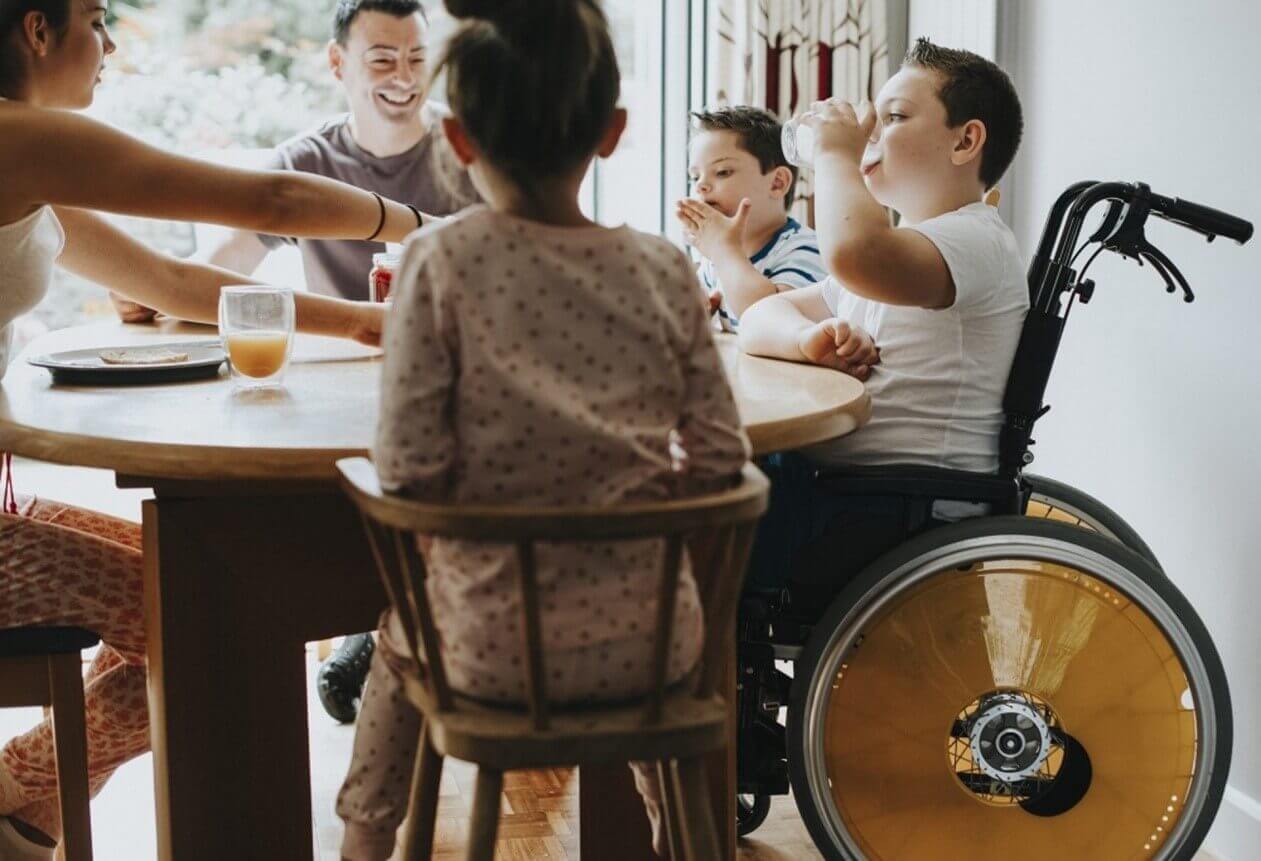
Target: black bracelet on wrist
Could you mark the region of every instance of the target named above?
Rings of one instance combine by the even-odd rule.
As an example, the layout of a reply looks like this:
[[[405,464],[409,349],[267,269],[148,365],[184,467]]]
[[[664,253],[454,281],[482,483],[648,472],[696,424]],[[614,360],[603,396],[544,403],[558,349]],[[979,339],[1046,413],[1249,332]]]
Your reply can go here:
[[[386,209],[384,201],[380,194],[372,192],[379,206],[380,212],[380,216],[378,225],[375,231],[365,241],[374,241],[380,234],[385,226],[386,216]]]
[[[422,215],[418,208],[409,204],[404,204],[413,213],[416,219],[418,228],[423,227],[424,225]]]

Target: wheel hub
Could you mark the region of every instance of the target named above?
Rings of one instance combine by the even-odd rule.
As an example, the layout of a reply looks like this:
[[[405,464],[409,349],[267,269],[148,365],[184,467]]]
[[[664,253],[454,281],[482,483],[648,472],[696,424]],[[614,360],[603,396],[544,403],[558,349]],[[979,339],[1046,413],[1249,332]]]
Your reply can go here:
[[[1013,784],[1035,775],[1046,761],[1051,751],[1051,737],[1049,727],[1042,715],[1017,695],[999,694],[988,700],[974,721],[968,738],[974,761],[981,772],[991,778],[1009,784]]]
[[[1030,694],[1011,690],[990,692],[975,699],[958,714],[947,740],[948,759],[958,781],[979,800],[989,804],[1008,805],[1028,801],[1046,790],[1058,772],[1063,760],[1059,720],[1049,704]]]

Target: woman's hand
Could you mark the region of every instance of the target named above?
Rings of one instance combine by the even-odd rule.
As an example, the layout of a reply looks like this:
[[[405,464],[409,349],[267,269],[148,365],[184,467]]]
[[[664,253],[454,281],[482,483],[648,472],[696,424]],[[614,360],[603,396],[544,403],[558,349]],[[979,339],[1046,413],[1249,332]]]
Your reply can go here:
[[[870,334],[837,318],[829,318],[803,330],[799,339],[799,348],[803,356],[812,363],[839,370],[861,380],[867,379],[873,366],[880,362],[880,351]]]
[[[350,318],[345,336],[358,342],[370,346],[379,347],[381,344],[385,319],[386,305],[381,303],[361,302],[350,303]]]

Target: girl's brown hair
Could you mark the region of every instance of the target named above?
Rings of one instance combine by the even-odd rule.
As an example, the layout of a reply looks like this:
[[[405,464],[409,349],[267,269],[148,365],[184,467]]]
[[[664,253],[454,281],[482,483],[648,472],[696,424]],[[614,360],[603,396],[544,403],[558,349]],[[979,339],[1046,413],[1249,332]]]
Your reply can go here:
[[[536,179],[557,176],[577,166],[593,155],[611,122],[619,96],[620,75],[606,19],[596,0],[443,0],[448,12],[465,22],[452,37],[434,73],[446,70],[449,106],[486,159],[531,194]]]

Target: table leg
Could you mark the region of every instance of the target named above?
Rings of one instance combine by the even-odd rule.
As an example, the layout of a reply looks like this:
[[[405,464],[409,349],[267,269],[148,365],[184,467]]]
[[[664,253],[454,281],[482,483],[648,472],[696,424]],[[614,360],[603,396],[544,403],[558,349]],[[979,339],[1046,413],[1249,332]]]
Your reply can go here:
[[[579,775],[580,816],[580,853],[584,860],[632,861],[653,858],[650,829],[629,768],[622,764],[599,766],[582,766]],[[726,749],[709,755],[707,764],[711,800],[723,858],[734,859],[736,843],[736,811],[735,686],[736,664],[733,654],[722,688],[727,701],[732,704],[728,719],[728,737],[730,741]]]
[[[336,494],[167,498],[160,497],[144,504],[145,593],[159,846],[161,859],[282,858],[291,861],[312,858],[310,778],[303,643],[325,636],[371,629],[386,602],[352,506]]]
[[[651,831],[641,798],[635,788],[632,772],[625,762],[601,765],[584,765],[579,770],[580,855],[583,861],[642,861],[656,857],[652,850]]]

